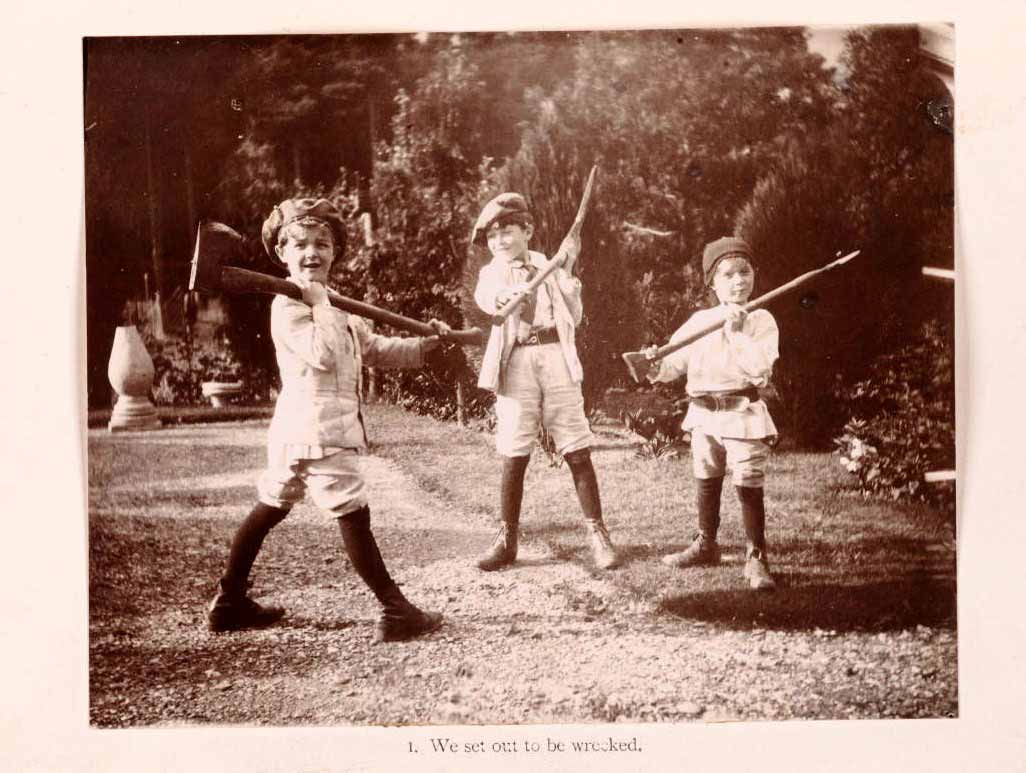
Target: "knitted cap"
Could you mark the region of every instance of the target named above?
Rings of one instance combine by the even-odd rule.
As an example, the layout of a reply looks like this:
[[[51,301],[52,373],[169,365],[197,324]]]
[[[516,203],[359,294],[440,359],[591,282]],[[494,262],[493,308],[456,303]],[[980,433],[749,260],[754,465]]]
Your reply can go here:
[[[534,222],[525,199],[520,193],[507,192],[498,195],[487,203],[481,212],[474,226],[472,237],[472,244],[484,244],[486,240],[486,234],[489,227],[497,222],[515,222],[522,225]]]
[[[338,256],[345,252],[346,240],[346,229],[341,215],[335,205],[326,199],[299,198],[286,200],[276,206],[263,224],[261,232],[261,239],[266,252],[272,258],[278,258],[275,250],[281,228],[292,223],[299,223],[305,225],[326,225],[331,228]]]
[[[704,250],[702,265],[705,284],[710,286],[717,265],[722,259],[730,257],[744,257],[749,263],[753,263],[752,251],[749,245],[744,240],[737,237],[722,237],[706,245]]]

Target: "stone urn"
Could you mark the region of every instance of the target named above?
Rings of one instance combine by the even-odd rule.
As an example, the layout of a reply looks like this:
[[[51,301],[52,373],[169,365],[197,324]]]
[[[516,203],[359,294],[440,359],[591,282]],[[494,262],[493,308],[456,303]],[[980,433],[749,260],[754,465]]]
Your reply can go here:
[[[116,328],[108,369],[108,378],[118,396],[108,425],[109,431],[144,430],[161,428],[161,422],[149,397],[154,378],[154,368],[152,360],[135,325],[125,325]]]
[[[231,382],[210,381],[201,383],[201,391],[204,397],[209,398],[213,407],[218,408],[224,407],[231,403],[232,398],[240,394],[243,389],[243,382],[239,381]]]

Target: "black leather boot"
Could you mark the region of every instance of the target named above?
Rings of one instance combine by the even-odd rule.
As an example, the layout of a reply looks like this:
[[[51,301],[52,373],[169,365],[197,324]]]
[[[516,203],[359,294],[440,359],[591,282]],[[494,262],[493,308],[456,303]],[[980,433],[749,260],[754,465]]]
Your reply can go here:
[[[365,507],[352,513],[341,516],[338,520],[345,548],[354,569],[382,605],[382,613],[375,627],[375,637],[377,641],[386,642],[407,640],[425,634],[438,628],[442,622],[442,614],[423,612],[406,599],[388,572],[371,529],[369,508]]]
[[[492,571],[514,564],[517,555],[519,524],[523,492],[524,475],[530,459],[529,455],[517,457],[504,457],[501,476],[500,491],[500,528],[490,548],[477,559],[476,566],[484,571]]]
[[[680,568],[695,566],[711,566],[719,564],[721,557],[717,539],[717,534],[720,521],[720,505],[723,481],[722,477],[706,479],[696,479],[696,505],[698,513],[699,531],[691,545],[683,551],[670,554],[663,557],[663,563]]]
[[[741,506],[747,542],[746,561],[743,574],[752,590],[775,590],[776,584],[770,572],[766,551],[764,531],[765,523],[764,493],[761,487],[740,487],[736,487]]]
[[[248,597],[249,577],[252,566],[268,532],[285,518],[290,510],[272,507],[263,503],[258,503],[236,531],[230,551],[224,576],[220,579],[218,591],[211,603],[208,612],[208,628],[214,632],[220,632],[267,627],[283,617],[285,611],[282,607],[263,606]]]
[[[603,520],[598,483],[590,456],[590,450],[586,448],[568,453],[564,457],[570,469],[589,535],[594,562],[599,569],[611,569],[619,567],[623,562],[612,543]]]

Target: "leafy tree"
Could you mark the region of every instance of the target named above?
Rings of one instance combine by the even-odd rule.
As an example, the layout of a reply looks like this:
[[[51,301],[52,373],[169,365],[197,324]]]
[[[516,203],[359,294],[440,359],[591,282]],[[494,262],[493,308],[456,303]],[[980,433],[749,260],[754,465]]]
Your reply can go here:
[[[483,135],[483,115],[475,108],[483,86],[477,69],[459,44],[437,49],[433,66],[417,83],[412,93],[398,92],[390,141],[378,143],[370,193],[376,204],[375,244],[356,247],[350,260],[341,267],[338,277],[346,288],[360,292],[366,300],[417,318],[439,317],[457,328],[466,325],[458,286],[468,246],[469,228],[479,194],[482,163],[477,159]],[[454,413],[456,383],[463,385],[471,411],[475,375],[462,349],[451,349],[434,358],[427,372],[389,372],[382,374],[386,393],[418,396],[410,405],[444,416]]]
[[[837,379],[846,384],[860,377],[875,357],[907,341],[927,318],[951,318],[951,289],[922,280],[922,265],[952,265],[952,139],[929,118],[927,104],[940,96],[943,85],[925,71],[914,29],[876,28],[850,34],[845,60],[847,75],[837,88],[837,115],[830,125],[798,142],[789,142],[786,153],[769,168],[736,220],[736,231],[750,241],[757,256],[759,288],[763,292],[809,269],[822,266],[838,254],[859,248],[862,254],[847,267],[773,309],[782,330],[781,358],[776,377],[783,399],[779,409],[785,426],[804,444],[825,445],[846,420],[846,408],[831,398]]]
[[[761,171],[782,153],[786,140],[826,121],[830,79],[807,49],[801,30],[670,31],[584,34],[577,40],[575,71],[550,95],[537,90],[529,93],[534,120],[523,132],[519,151],[492,181],[494,185],[522,190],[540,215],[537,242],[552,252],[573,217],[585,173],[593,162],[601,165],[599,184],[585,229],[581,271],[590,298],[600,298],[579,337],[590,389],[599,390],[624,376],[618,353],[647,341],[664,340],[701,301],[702,289],[696,258],[704,243],[731,230],[734,214],[751,193]]]

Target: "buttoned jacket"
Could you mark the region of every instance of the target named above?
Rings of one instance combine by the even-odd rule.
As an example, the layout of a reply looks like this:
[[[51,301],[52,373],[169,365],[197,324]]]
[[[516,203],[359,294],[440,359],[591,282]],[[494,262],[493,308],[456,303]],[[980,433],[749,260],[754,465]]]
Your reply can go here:
[[[360,407],[363,365],[387,367],[419,367],[423,360],[421,339],[387,337],[374,334],[363,319],[327,305],[311,306],[284,296],[276,296],[271,305],[271,332],[282,384],[269,431],[269,443],[364,449],[367,443]]]
[[[575,328],[581,321],[583,314],[581,299],[581,282],[559,267],[543,280],[552,300],[552,308],[562,353],[572,380],[576,383],[583,381],[583,370],[576,350]],[[522,305],[512,312],[501,325],[493,325],[482,361],[478,387],[492,391],[501,391],[504,371],[517,339]],[[480,270],[474,296],[477,304],[486,314],[493,315],[497,312],[496,299],[499,293],[517,283],[511,262],[494,258]],[[547,264],[547,257],[540,252],[528,251],[529,258],[534,268],[541,269]],[[543,291],[540,286],[536,292]]]

